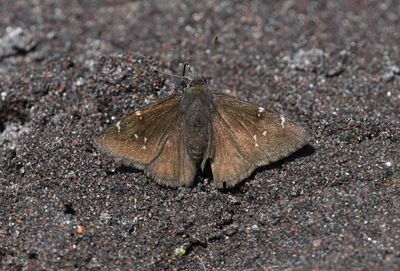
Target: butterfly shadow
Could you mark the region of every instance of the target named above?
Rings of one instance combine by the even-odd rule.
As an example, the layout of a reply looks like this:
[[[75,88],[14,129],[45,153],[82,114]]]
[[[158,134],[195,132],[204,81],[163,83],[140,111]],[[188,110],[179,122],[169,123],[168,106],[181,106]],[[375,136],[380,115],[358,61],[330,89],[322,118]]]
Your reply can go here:
[[[310,156],[314,154],[316,150],[315,149],[312,145],[308,144],[302,148],[288,156],[282,159],[268,165],[263,166],[256,168],[250,176],[235,186],[230,188],[224,187],[219,190],[224,193],[232,193],[234,194],[243,193],[243,186],[252,181],[253,181],[256,175],[257,174],[264,171],[281,168],[283,164],[291,162],[297,159],[302,157],[306,157]]]

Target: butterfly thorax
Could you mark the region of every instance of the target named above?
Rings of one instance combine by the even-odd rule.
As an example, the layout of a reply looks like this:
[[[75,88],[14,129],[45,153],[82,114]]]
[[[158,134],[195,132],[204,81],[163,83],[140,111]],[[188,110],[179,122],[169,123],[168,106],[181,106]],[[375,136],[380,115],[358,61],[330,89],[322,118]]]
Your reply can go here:
[[[211,128],[212,119],[215,109],[213,95],[206,87],[205,84],[195,84],[197,85],[192,85],[187,88],[183,96],[182,107],[181,109],[184,115],[185,135],[185,142],[187,149],[189,155],[197,165],[199,165],[204,162],[204,158],[208,149],[212,127]]]

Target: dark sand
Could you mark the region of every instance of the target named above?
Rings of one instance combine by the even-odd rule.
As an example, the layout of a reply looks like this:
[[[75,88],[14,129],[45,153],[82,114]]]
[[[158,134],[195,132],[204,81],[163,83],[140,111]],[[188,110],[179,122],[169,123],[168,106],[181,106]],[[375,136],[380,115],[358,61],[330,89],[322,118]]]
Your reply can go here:
[[[308,270],[312,269],[371,270],[396,270],[400,264],[400,27],[400,4],[394,1],[335,1],[319,4],[314,1],[283,1],[278,4],[259,1],[243,4],[226,1],[159,1],[155,3],[123,1],[44,1],[27,1],[1,0],[0,8],[0,268],[4,270],[74,269],[121,270],[175,269],[208,270]],[[174,73],[181,72],[180,62],[185,62],[213,77],[209,87],[285,114],[306,128],[312,136],[311,145],[280,163],[260,169],[234,189],[226,191],[213,188],[212,181],[202,180],[193,188],[168,189],[155,184],[140,171],[120,166],[94,149],[94,138],[119,118],[146,104],[175,91],[173,80],[150,70],[153,65]],[[216,35],[221,42],[213,65],[207,65],[207,51]]]

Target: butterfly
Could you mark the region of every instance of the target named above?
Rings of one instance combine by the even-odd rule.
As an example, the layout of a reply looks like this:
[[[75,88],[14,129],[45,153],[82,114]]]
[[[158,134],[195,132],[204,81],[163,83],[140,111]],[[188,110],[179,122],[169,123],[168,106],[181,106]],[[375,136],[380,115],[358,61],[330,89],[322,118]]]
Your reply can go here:
[[[309,139],[306,131],[285,117],[259,106],[239,100],[225,94],[214,93],[208,89],[207,80],[200,73],[192,73],[186,80],[186,87],[182,93],[172,95],[165,98],[152,105],[143,108],[121,119],[98,137],[97,144],[100,149],[113,156],[120,159],[126,164],[142,170],[150,177],[160,184],[172,187],[183,186],[191,186],[194,182],[198,169],[203,171],[208,160],[210,164],[214,183],[218,187],[232,187],[247,177],[258,167],[270,164],[282,159],[306,145]]]

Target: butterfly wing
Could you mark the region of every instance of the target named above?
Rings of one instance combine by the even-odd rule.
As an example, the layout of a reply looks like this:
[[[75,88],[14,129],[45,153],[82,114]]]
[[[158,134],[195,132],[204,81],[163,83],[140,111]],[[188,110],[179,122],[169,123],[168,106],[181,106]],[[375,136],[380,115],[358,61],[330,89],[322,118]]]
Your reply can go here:
[[[183,131],[183,122],[177,123],[173,131],[167,139],[160,154],[150,164],[146,170],[147,174],[157,181],[158,183],[174,187],[181,185],[189,186],[193,183],[197,170],[196,164],[193,161],[188,154],[185,135]]]
[[[285,157],[304,146],[307,142],[307,136],[304,130],[286,118],[278,115],[261,107],[235,99],[225,94],[216,94],[217,113],[213,122],[213,130],[214,150],[211,159],[211,165],[214,179],[219,187],[226,183],[227,187],[231,187],[251,174],[254,169],[260,166],[269,164]]]
[[[193,182],[196,172],[196,166],[187,154],[184,134],[182,131],[182,122],[179,112],[180,108],[181,96],[173,95],[155,104],[137,111],[119,121],[106,131],[98,138],[97,142],[100,148],[113,156],[122,160],[125,164],[132,165],[137,168],[142,169],[159,183],[169,186],[185,185],[189,185]]]

